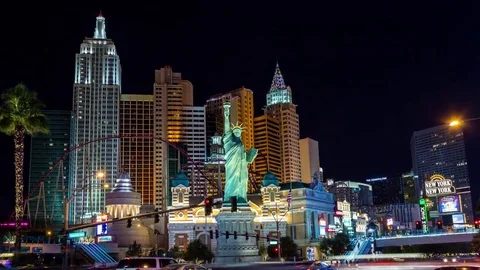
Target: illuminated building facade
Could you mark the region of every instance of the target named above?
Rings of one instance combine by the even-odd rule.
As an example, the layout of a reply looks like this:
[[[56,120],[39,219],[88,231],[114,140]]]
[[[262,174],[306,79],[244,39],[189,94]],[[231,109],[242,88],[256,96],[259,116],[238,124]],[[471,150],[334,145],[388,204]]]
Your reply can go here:
[[[29,201],[29,211],[31,216],[36,215],[36,224],[31,225],[46,227],[49,225],[60,225],[64,224],[63,197],[62,198],[63,187],[68,186],[69,164],[67,161],[58,166],[59,169],[52,172],[43,182],[43,187],[40,186],[40,180],[57,161],[61,157],[65,154],[70,147],[70,131],[71,111],[47,110],[43,112],[46,115],[49,129],[49,134],[39,134],[31,137],[30,161],[29,180],[28,188],[29,192],[33,192],[31,197],[38,197],[39,199]]]
[[[413,172],[410,172],[402,174],[402,184],[403,188],[404,202],[407,204],[411,204],[418,203],[418,199],[415,194],[415,182],[418,181],[418,176],[414,175],[414,173]]]
[[[177,145],[177,149],[160,141],[155,141],[154,153],[155,163],[155,207],[159,209],[166,209],[169,191],[168,182],[170,178],[178,172],[178,161],[172,161],[169,157],[169,152],[180,150],[188,155],[198,168],[202,168],[205,159],[206,147],[206,139],[205,108],[201,107],[193,106],[193,85],[188,81],[182,79],[181,73],[174,72],[169,65],[159,70],[155,70],[154,95],[154,133],[156,137],[167,139],[168,141]],[[190,164],[186,169],[195,184],[192,187],[192,192],[196,195],[204,193],[204,180],[197,171],[191,174],[194,165]],[[169,160],[176,164],[171,171],[169,164]]]
[[[315,174],[320,175],[320,163],[318,142],[310,138],[304,138],[299,141],[300,147],[301,174],[301,178],[302,182],[307,183],[311,183],[312,179]]]
[[[121,141],[120,155],[121,163],[121,169],[129,171],[134,190],[141,194],[141,200],[143,205],[155,205],[155,173],[154,147],[155,141],[150,138],[123,138]],[[122,94],[120,104],[120,134],[136,136],[149,135],[153,134],[154,130],[154,121],[153,117],[154,113],[153,95],[132,95]]]
[[[356,182],[348,181],[336,181],[330,185],[328,190],[335,195],[336,201],[345,202],[349,203],[352,211],[358,211],[365,207],[369,207],[373,205],[372,190],[372,186],[368,184]]]
[[[262,187],[258,193],[248,195],[250,210],[255,213],[254,224],[255,232],[249,236],[254,238],[257,233],[262,236],[257,245],[266,247],[274,242],[267,243],[266,236],[277,238],[277,220],[279,224],[280,237],[287,235],[293,238],[301,251],[300,257],[305,257],[309,248],[315,250],[315,258],[320,259],[318,245],[323,237],[329,237],[333,235],[334,209],[335,204],[333,194],[326,192],[321,184],[313,187],[300,182],[281,184],[274,174],[267,173],[262,180]],[[213,234],[218,229],[215,217],[220,213],[220,209],[213,209],[212,215],[205,218],[204,207],[200,206],[189,210],[174,211],[170,213],[168,226],[169,240],[169,249],[176,246],[183,250],[187,247],[189,242],[199,238],[204,243],[214,252],[217,245],[217,239],[215,235],[210,239],[209,234],[211,229]],[[172,181],[172,204],[167,208],[172,209],[180,208],[188,205],[191,194],[188,177],[180,172]],[[288,207],[287,198],[290,191],[292,187],[292,197],[290,207]],[[219,232],[219,237],[226,237],[224,231]],[[245,237],[241,229],[238,237]],[[234,241],[232,232],[230,232],[230,241]],[[239,229],[241,224],[235,224]]]
[[[105,18],[100,14],[96,19],[96,26],[93,38],[86,38],[80,46],[80,53],[76,53],[76,59],[73,92],[73,114],[71,126],[71,145],[79,145],[103,137],[119,135],[119,109],[121,90],[121,72],[120,59],[117,53],[116,48],[112,40],[107,38],[105,27]],[[82,190],[81,194],[76,195],[70,204],[71,210],[70,221],[77,222],[82,218],[88,218],[105,210],[105,191],[102,187],[102,183],[112,186],[119,170],[119,139],[110,139],[90,144],[74,152],[70,156],[69,194],[73,194],[74,190],[81,189],[88,183],[96,182],[95,187]],[[93,175],[102,171],[103,179],[94,179]]]
[[[433,176],[437,174],[447,179],[451,179],[456,190],[455,194],[459,196],[459,201],[461,204],[461,210],[465,215],[466,223],[473,223],[473,212],[469,177],[464,137],[463,131],[458,127],[452,127],[444,125],[414,132],[411,141],[411,146],[413,170],[414,174],[419,176],[416,182],[416,194],[418,198],[426,196],[425,183]],[[435,212],[429,212],[434,216]]]
[[[292,95],[291,88],[286,86],[278,64],[277,63],[270,90],[267,94],[267,102],[264,113],[278,120],[281,134],[282,150],[282,172],[281,181],[284,183],[301,180],[300,149],[299,140],[299,117],[296,111],[296,105],[292,103]]]
[[[402,177],[379,177],[375,178],[366,179],[366,183],[372,186],[372,196],[374,205],[380,205],[393,204],[404,203],[404,197],[402,185]]]
[[[280,128],[278,120],[268,115],[262,115],[254,118],[254,132],[255,146],[259,151],[259,156],[254,160],[256,185],[260,186],[264,175],[268,172],[274,174],[277,178],[281,178],[282,174],[282,153],[280,132]]]
[[[204,172],[207,178],[212,181],[216,182],[216,187],[212,185],[208,182],[207,188],[208,196],[213,196],[218,194],[223,196],[223,191],[225,184],[225,168],[224,149],[222,143],[222,135],[216,134],[210,138],[210,155],[207,159],[204,164]]]
[[[254,116],[254,112],[253,91],[244,87],[227,92],[224,94],[217,94],[206,101],[206,114],[208,126],[207,137],[209,138],[217,133],[223,135],[224,116],[223,115],[223,104],[226,100],[231,102],[230,115],[230,119],[231,123],[239,123],[245,128],[242,133],[242,141],[246,151],[247,151],[254,146],[254,126],[253,122]]]

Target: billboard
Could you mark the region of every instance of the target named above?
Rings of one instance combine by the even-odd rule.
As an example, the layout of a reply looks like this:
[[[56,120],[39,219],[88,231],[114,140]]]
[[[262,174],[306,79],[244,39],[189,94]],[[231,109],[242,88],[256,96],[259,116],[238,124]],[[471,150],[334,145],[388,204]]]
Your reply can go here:
[[[464,214],[456,214],[452,215],[452,220],[454,224],[461,224],[465,223],[464,216]]]
[[[461,212],[461,208],[460,199],[458,195],[449,195],[451,196],[447,196],[440,198],[439,199],[439,204],[438,202],[439,209],[439,213],[446,213]]]
[[[437,174],[435,174],[430,177],[429,181],[425,181],[425,195],[428,197],[435,197],[449,194],[456,193],[456,190],[451,179],[445,179],[445,177],[441,175]]]

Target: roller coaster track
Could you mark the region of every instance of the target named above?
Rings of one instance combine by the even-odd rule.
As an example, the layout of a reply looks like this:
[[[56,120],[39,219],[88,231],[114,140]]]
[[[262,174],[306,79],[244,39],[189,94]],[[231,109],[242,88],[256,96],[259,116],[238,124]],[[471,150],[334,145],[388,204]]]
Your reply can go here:
[[[203,171],[198,165],[195,160],[192,159],[184,149],[174,143],[170,142],[166,139],[150,134],[122,134],[115,136],[108,136],[96,139],[80,144],[68,149],[53,165],[41,178],[37,185],[33,188],[23,200],[25,208],[29,199],[36,198],[33,196],[40,188],[44,182],[57,167],[62,164],[64,160],[68,158],[70,154],[84,147],[94,143],[104,141],[118,139],[151,139],[151,140],[163,142],[172,147],[188,159],[188,164],[192,165],[194,170],[200,173],[201,176],[211,185],[217,190],[218,190],[217,184],[206,176]],[[9,219],[13,219],[14,215],[13,211]]]

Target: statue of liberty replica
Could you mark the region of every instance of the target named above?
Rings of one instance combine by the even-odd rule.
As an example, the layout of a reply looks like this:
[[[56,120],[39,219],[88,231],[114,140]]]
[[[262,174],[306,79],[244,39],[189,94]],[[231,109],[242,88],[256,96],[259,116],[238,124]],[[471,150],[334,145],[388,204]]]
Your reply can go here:
[[[241,124],[232,125],[230,121],[230,109],[231,105],[228,101],[223,104],[224,110],[224,127],[223,142],[225,153],[225,178],[224,201],[221,212],[216,217],[220,236],[217,240],[217,246],[215,256],[215,263],[254,262],[262,260],[258,254],[258,249],[255,236],[256,234],[254,221],[255,213],[248,204],[247,196],[248,178],[248,164],[252,163],[257,155],[258,150],[253,148],[246,152],[243,144],[241,138],[243,128]],[[230,203],[232,197],[237,198],[238,206],[237,211],[233,211]],[[233,239],[235,234],[237,234],[237,239]]]
[[[234,125],[230,123],[230,102],[224,102],[224,129],[223,142],[225,153],[225,177],[224,202],[229,202],[232,197],[236,197],[239,204],[247,204],[248,172],[248,164],[252,163],[258,154],[258,149],[252,148],[247,153],[241,140],[242,131],[243,127],[237,123]]]

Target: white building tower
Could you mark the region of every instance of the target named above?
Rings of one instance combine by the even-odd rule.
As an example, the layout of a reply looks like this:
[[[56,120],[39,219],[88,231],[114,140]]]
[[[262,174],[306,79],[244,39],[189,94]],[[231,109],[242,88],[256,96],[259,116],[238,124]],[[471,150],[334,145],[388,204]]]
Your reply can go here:
[[[70,155],[70,161],[69,194],[77,193],[70,205],[70,221],[74,223],[88,219],[97,214],[105,211],[105,191],[103,187],[107,185],[113,186],[118,172],[118,165],[119,139],[113,139],[103,140],[88,144],[89,142],[103,137],[119,135],[119,106],[121,90],[121,71],[120,60],[113,41],[106,38],[105,21],[104,16],[100,13],[96,19],[96,26],[93,38],[86,38],[80,46],[80,53],[76,54],[76,60],[73,93],[73,101],[71,129],[71,147],[87,144]]]

